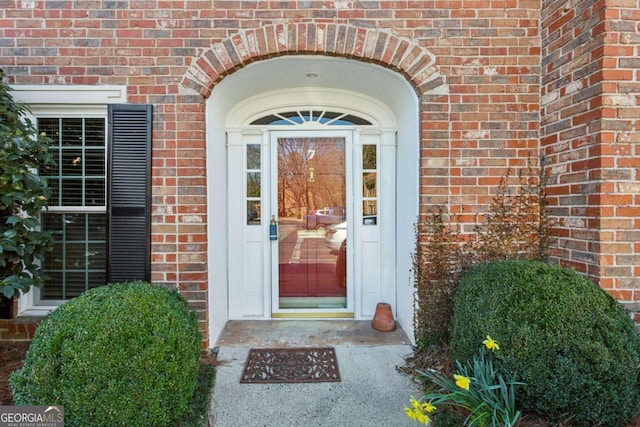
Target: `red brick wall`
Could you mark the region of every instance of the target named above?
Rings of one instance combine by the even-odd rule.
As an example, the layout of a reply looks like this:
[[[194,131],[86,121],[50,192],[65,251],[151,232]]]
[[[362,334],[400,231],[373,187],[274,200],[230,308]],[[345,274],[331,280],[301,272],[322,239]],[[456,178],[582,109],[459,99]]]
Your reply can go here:
[[[420,2],[424,8],[409,22],[416,28],[405,30],[407,36],[419,39],[435,56],[439,71],[445,76],[450,95],[446,106],[426,100],[423,104],[423,130],[439,125],[441,132],[437,140],[424,136],[422,156],[424,164],[422,198],[424,204],[450,204],[450,210],[458,215],[461,221],[469,224],[465,231],[471,231],[476,212],[481,212],[492,199],[501,178],[508,172],[527,166],[527,159],[531,156],[536,160],[538,147],[540,58],[539,27],[539,2],[523,0],[499,1]],[[436,110],[439,121],[431,123],[431,110]]]
[[[0,64],[13,84],[126,84],[130,102],[154,104],[153,281],[179,286],[199,312],[203,330],[207,330],[207,220],[206,206],[204,100],[218,80],[249,62],[278,55],[305,53],[337,55],[381,64],[404,74],[415,85],[421,101],[421,201],[423,208],[449,203],[454,211],[463,210],[462,220],[470,223],[489,202],[501,177],[511,168],[525,167],[530,156],[537,156],[540,145],[550,161],[552,208],[558,221],[559,245],[553,257],[590,275],[624,302],[640,299],[632,293],[638,277],[638,208],[636,126],[638,0],[608,0],[608,9],[601,0],[491,0],[250,2],[246,1],[40,1],[0,0]],[[319,40],[318,28],[340,30],[355,41],[346,48],[338,34]],[[420,74],[429,60],[434,60],[436,80],[425,83]],[[286,28],[287,39],[281,47],[274,36],[277,28]],[[255,46],[244,45],[248,33],[260,36]],[[406,59],[415,53],[426,62],[418,65]]]
[[[627,303],[628,307],[635,312],[636,321],[640,322],[640,268],[640,144],[640,38],[640,1],[611,0],[607,2],[605,27],[606,31],[602,77],[606,94],[603,98],[603,142],[608,142],[602,152],[612,159],[602,166],[614,168],[602,174],[608,185],[601,201],[603,206],[601,224],[601,284],[619,300]]]
[[[637,0],[585,0],[569,2],[545,0],[542,6],[542,72],[541,147],[548,159],[552,181],[549,192],[552,196],[553,208],[558,224],[559,242],[554,254],[557,260],[587,274],[634,312],[639,311],[633,301],[640,301],[638,272],[640,242],[640,186],[638,176],[640,166],[638,145],[640,141],[637,120],[640,116],[638,105],[640,63],[638,59],[640,4]]]
[[[599,242],[598,219],[600,214],[598,197],[603,188],[596,175],[601,169],[600,148],[603,83],[600,74],[604,37],[598,16],[603,11],[604,1],[580,1],[573,7],[565,1],[547,1],[543,3],[542,20],[542,71],[541,148],[548,161],[548,172],[551,178],[548,189],[554,218],[557,222],[558,248],[553,252],[556,258],[595,278],[599,276],[599,259],[595,251]],[[585,21],[584,16],[592,17]]]

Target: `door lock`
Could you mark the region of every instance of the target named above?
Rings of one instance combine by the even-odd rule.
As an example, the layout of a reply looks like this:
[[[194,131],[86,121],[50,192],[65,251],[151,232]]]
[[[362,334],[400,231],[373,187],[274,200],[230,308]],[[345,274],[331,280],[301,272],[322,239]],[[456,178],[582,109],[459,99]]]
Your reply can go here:
[[[272,215],[271,220],[271,222],[269,228],[269,236],[270,240],[274,241],[278,239],[278,229],[277,222],[275,218],[275,215]]]

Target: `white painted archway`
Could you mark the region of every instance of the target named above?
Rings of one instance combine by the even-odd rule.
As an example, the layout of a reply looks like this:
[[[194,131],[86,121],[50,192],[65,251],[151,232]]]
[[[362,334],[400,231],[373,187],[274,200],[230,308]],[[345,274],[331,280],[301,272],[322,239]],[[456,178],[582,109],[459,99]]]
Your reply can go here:
[[[227,204],[230,196],[227,189],[231,169],[238,166],[227,162],[228,131],[240,130],[257,115],[279,107],[312,105],[347,110],[372,119],[382,134],[387,133],[383,138],[389,146],[395,146],[395,157],[392,174],[387,174],[381,184],[391,186],[394,194],[392,235],[396,249],[395,257],[385,279],[394,281],[392,288],[395,292],[396,318],[401,325],[412,337],[413,289],[411,278],[411,254],[414,248],[414,234],[413,227],[418,211],[418,173],[419,169],[418,128],[418,100],[414,91],[403,77],[379,66],[341,58],[309,56],[291,56],[256,62],[226,77],[214,89],[207,102],[208,185],[209,237],[209,306],[210,332],[214,343],[228,318],[229,308],[228,282],[229,278],[229,218]]]

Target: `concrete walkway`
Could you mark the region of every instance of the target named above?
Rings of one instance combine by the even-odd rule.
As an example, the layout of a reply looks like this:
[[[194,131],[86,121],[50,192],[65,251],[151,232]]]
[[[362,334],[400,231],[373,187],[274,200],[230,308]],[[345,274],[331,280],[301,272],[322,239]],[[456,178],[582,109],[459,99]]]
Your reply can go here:
[[[395,368],[404,364],[404,357],[411,353],[411,344],[402,330],[384,333],[373,330],[368,321],[293,321],[230,321],[219,341],[217,376],[211,403],[210,426],[222,427],[375,426],[418,426],[406,417],[403,408],[409,404],[410,396],[420,396],[419,387]],[[342,381],[331,383],[259,384],[240,384],[239,380],[250,348],[293,347],[299,346],[334,346]]]

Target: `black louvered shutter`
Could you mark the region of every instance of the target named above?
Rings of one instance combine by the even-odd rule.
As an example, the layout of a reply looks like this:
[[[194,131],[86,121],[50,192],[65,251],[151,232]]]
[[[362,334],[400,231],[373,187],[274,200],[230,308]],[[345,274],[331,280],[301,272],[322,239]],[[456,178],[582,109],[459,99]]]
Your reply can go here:
[[[109,108],[109,175],[108,200],[107,205],[109,222],[107,278],[109,283],[137,280],[150,281],[150,222],[151,176],[152,105],[111,104]]]

